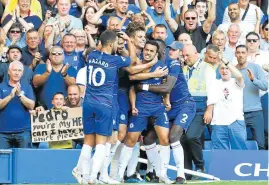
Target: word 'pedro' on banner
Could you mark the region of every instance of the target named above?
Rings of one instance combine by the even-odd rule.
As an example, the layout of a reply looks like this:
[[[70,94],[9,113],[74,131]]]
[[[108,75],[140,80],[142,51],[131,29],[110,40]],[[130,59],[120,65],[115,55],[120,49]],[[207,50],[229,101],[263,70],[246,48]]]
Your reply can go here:
[[[66,110],[53,110],[53,109],[46,111],[41,111],[36,113],[36,115],[31,115],[31,124],[32,142],[38,142],[57,141],[61,141],[66,140],[83,138],[84,136],[83,132],[82,115],[82,108],[80,107],[78,108],[70,108]]]

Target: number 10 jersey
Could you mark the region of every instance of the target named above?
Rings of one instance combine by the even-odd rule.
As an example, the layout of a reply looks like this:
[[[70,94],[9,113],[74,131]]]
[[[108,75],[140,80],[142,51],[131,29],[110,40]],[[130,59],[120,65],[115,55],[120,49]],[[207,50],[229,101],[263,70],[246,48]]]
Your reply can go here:
[[[127,67],[130,65],[131,61],[130,57],[126,57],[110,55],[100,51],[94,50],[88,55],[86,67],[82,68],[78,73],[76,81],[78,85],[82,85],[86,86],[86,91],[84,99],[84,104],[87,103],[102,105],[109,106],[107,107],[112,107],[113,97],[113,88],[115,84],[119,82],[116,80],[118,73],[118,69],[122,67]]]

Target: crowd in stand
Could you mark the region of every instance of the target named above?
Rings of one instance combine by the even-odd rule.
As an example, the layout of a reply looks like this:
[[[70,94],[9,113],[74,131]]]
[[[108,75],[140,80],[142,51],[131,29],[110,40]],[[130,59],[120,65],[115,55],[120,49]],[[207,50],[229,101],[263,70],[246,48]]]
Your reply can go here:
[[[157,136],[161,147],[160,155],[167,150],[163,148],[171,145],[172,150],[183,155],[183,151],[176,150],[179,145],[184,149],[184,157],[177,160],[184,160],[185,168],[192,169],[192,161],[197,171],[204,172],[201,137],[206,126],[210,129],[213,149],[237,149],[246,150],[247,127],[249,127],[260,150],[268,149],[268,89],[269,49],[268,0],[250,1],[245,0],[109,0],[1,0],[0,7],[0,149],[37,147],[39,145],[31,143],[30,115],[38,111],[53,109],[63,109],[83,106],[85,89],[82,85],[81,75],[88,65],[92,51],[104,49],[103,32],[114,31],[117,36],[115,48],[109,53],[117,56],[134,58],[133,51],[135,51],[136,62],[130,66],[118,71],[118,83],[112,106],[117,106],[118,136],[111,139],[109,151],[114,152],[127,135],[123,149],[126,154],[131,147],[134,156],[139,150],[138,135],[127,134],[137,132],[132,124],[138,120],[138,116],[151,110],[144,109],[144,105],[138,106],[141,91],[163,94],[163,103],[167,112],[164,119],[171,116],[181,123],[180,129],[171,129],[169,133],[155,128],[157,135],[146,128],[159,123],[155,116],[150,114],[145,128],[148,132],[142,134],[145,147],[150,163],[155,164],[149,157]],[[179,116],[173,116],[174,107],[187,112]],[[135,168],[127,169],[127,176],[132,177]],[[179,169],[178,173],[179,181],[186,178]],[[98,87],[101,83],[94,78],[91,82]],[[154,85],[155,80],[163,78],[162,84]],[[121,156],[123,161],[129,162],[132,152],[129,157]],[[158,53],[158,59],[154,58],[148,59],[153,53]],[[82,140],[75,140],[74,143],[83,145]],[[173,66],[180,66],[177,72],[173,71]],[[84,76],[94,72],[89,70]],[[168,184],[167,178],[162,181]],[[162,177],[162,170],[158,176]],[[146,79],[148,84],[143,84]]]

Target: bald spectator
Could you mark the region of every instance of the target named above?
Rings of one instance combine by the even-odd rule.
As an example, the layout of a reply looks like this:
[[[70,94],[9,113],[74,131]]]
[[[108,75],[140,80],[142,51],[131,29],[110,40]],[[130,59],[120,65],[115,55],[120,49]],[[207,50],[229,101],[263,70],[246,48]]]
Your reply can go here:
[[[82,97],[80,93],[80,89],[78,85],[69,85],[67,91],[67,95],[66,106],[72,108],[76,107],[80,107],[82,103]]]
[[[189,9],[185,12],[183,17],[184,19],[184,26],[178,25],[175,21],[175,20],[171,18],[168,6],[169,6],[169,0],[167,0],[166,7],[166,18],[168,22],[170,28],[174,34],[175,38],[179,38],[177,37],[182,33],[186,33],[190,34],[193,44],[197,49],[198,52],[201,52],[202,49],[206,47],[206,42],[208,35],[210,32],[212,25],[215,20],[216,16],[215,14],[216,8],[216,0],[209,0],[210,6],[211,7],[208,11],[208,16],[202,26],[198,26],[198,13],[193,9]]]
[[[259,11],[260,19],[261,20],[264,14],[258,6],[251,3],[250,4],[250,0],[238,0],[238,5],[240,9],[240,18],[241,20],[249,23],[253,25],[254,26],[256,26],[257,19],[256,18],[256,8]],[[230,18],[228,14],[228,8],[225,9],[223,20],[222,23],[229,23],[231,22]]]
[[[193,43],[189,34],[185,33],[183,33],[179,35],[178,40],[179,41],[185,45],[190,45],[188,44],[192,45]]]
[[[31,127],[30,122],[30,115],[29,110],[33,109],[35,105],[35,100],[33,90],[30,84],[22,82],[21,78],[23,74],[23,70],[24,68],[22,63],[18,61],[13,61],[9,66],[8,72],[9,76],[9,80],[4,82],[0,84],[0,138],[0,149],[17,148],[29,148],[31,143],[31,135],[30,131]]]
[[[202,145],[200,139],[205,127],[205,125],[210,123],[212,119],[213,108],[212,93],[211,86],[216,78],[215,70],[212,66],[205,62],[201,59],[199,54],[196,49],[194,45],[185,45],[182,52],[186,66],[184,66],[183,71],[187,81],[189,90],[194,99],[196,103],[196,114],[194,119],[191,123],[186,133],[183,138],[184,157],[185,165],[186,169],[192,169],[192,160],[194,163],[196,171],[204,172],[204,163],[202,149]]]

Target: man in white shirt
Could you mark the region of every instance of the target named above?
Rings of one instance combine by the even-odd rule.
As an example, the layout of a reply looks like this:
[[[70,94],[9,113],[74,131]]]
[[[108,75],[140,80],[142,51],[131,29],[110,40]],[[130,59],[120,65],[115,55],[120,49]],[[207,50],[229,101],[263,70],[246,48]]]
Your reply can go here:
[[[246,143],[246,139],[247,137],[246,132],[246,128],[244,120],[243,105],[243,96],[244,80],[242,75],[239,70],[225,59],[220,56],[222,62],[219,71],[221,76],[221,80],[216,80],[214,86],[215,86],[216,102],[214,105],[213,118],[211,123],[212,127],[212,135],[211,137],[213,149],[224,149],[228,150],[233,149],[243,150],[247,150]],[[233,75],[236,78],[232,78]]]
[[[258,9],[260,17],[260,19],[262,18],[264,14],[263,13],[259,7],[253,4],[251,4],[250,5],[249,0],[239,0],[238,3],[238,4],[240,8],[240,18],[241,20],[249,23],[253,25],[254,26],[256,26],[256,9]],[[228,15],[228,8],[226,8],[224,14],[223,20],[222,23],[230,23],[231,21]],[[245,13],[245,17],[244,15]]]
[[[228,31],[228,29],[231,24],[234,23],[239,25],[241,31],[241,35],[240,39],[241,43],[244,43],[245,39],[245,37],[247,34],[248,33],[255,30],[255,27],[251,24],[245,21],[241,21],[240,16],[240,10],[239,5],[235,3],[231,3],[228,7],[228,14],[230,18],[231,22],[228,23],[224,23],[218,26],[218,30],[221,30],[225,32],[226,34]]]

